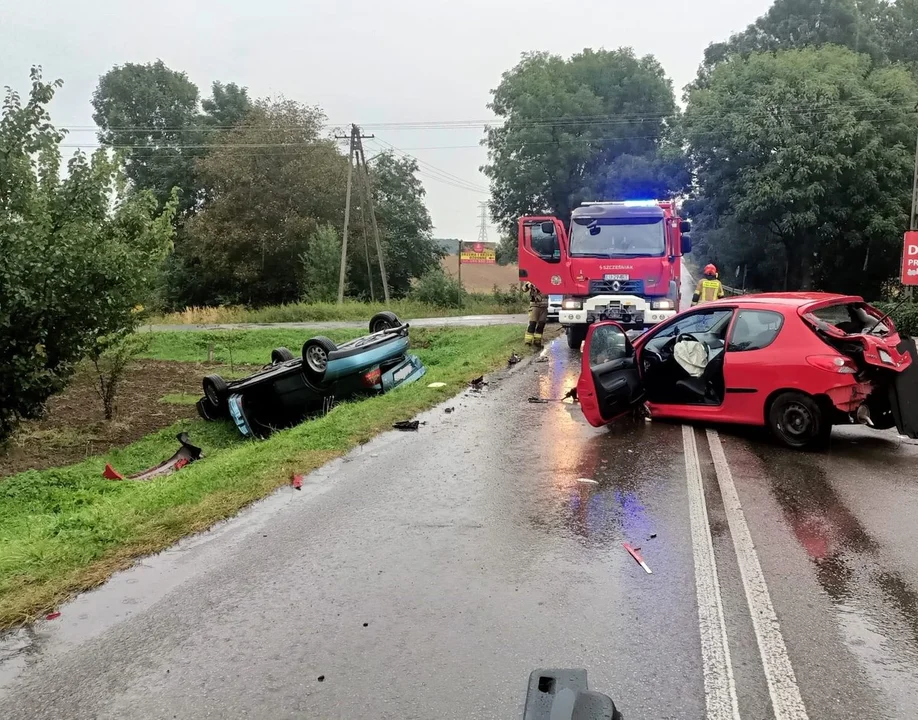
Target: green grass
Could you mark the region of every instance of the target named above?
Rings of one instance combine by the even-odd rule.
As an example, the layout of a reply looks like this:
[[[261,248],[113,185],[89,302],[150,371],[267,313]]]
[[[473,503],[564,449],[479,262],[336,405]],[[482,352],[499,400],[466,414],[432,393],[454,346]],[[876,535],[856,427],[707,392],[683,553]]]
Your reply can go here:
[[[413,332],[416,352],[429,368],[424,379],[383,396],[338,406],[325,417],[279,433],[264,441],[243,441],[228,423],[207,423],[197,420],[183,421],[116,451],[68,467],[25,472],[0,480],[0,629],[26,622],[50,610],[75,593],[103,583],[112,573],[130,565],[136,557],[161,550],[189,533],[202,530],[289,481],[292,472],[308,472],[389,428],[394,421],[405,419],[450,397],[476,376],[504,365],[512,350],[522,352],[520,328],[512,325],[482,328],[460,328]],[[207,457],[172,475],[149,482],[109,481],[100,477],[106,461],[127,475],[160,462],[177,449],[176,434],[185,429]],[[245,333],[240,351],[263,359],[285,334],[267,330]],[[196,359],[197,346],[182,345],[183,333],[164,333],[152,354],[173,359]],[[443,388],[427,388],[428,382],[446,382]]]
[[[309,322],[342,321],[368,321],[373,314],[382,310],[389,310],[396,313],[403,320],[428,317],[442,317],[475,314],[503,314],[524,312],[528,308],[521,295],[513,299],[508,292],[501,295],[470,293],[464,301],[462,307],[443,307],[406,299],[391,300],[388,304],[363,302],[348,300],[340,305],[336,303],[297,303],[253,309],[240,306],[208,307],[191,307],[179,312],[155,316],[147,321],[153,324],[206,324]]]
[[[193,405],[196,403],[200,396],[199,394],[176,393],[172,394],[167,394],[159,398],[159,402],[166,404],[181,405]]]

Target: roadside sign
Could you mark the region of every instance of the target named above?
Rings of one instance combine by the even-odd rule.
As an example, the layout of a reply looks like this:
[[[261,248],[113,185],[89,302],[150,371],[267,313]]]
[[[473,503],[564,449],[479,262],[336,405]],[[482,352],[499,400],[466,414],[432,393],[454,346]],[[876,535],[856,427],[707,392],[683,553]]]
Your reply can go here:
[[[901,282],[903,285],[914,286],[918,285],[918,231],[910,231],[905,233],[901,270]]]
[[[473,243],[460,243],[460,262],[463,264],[496,264],[496,244],[492,243],[475,242]]]

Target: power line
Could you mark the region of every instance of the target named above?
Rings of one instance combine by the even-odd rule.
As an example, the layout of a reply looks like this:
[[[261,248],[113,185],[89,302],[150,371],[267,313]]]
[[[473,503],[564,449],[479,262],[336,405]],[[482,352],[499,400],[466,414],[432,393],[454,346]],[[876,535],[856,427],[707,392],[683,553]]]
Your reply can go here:
[[[415,121],[364,123],[365,128],[383,128],[417,130],[459,130],[505,126],[524,127],[579,125],[654,122],[678,118],[680,113],[671,111],[654,113],[612,113],[578,116],[562,116],[521,120],[512,118],[495,118],[477,120]],[[243,129],[262,128],[254,125],[239,124],[235,125],[196,125],[161,127],[131,126],[117,126],[103,129],[96,126],[62,125],[58,129],[76,132],[110,132],[117,133],[140,132],[157,133],[164,132],[187,133],[202,133],[225,132]],[[895,105],[870,101],[833,100],[816,108],[810,105],[782,108],[782,112],[803,112],[827,110],[833,108],[853,110],[862,109],[887,110],[896,109]],[[279,130],[314,129],[316,125],[275,125],[263,130]],[[326,127],[339,127],[340,123],[328,123]]]

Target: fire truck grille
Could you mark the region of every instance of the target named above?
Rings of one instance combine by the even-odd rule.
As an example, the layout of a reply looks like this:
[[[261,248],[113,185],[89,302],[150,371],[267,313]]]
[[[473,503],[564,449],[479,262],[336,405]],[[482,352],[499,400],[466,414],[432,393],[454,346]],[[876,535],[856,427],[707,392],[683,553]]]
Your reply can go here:
[[[644,284],[642,280],[613,281],[601,280],[591,280],[589,284],[589,292],[591,295],[606,294],[628,294],[643,295],[644,291]]]

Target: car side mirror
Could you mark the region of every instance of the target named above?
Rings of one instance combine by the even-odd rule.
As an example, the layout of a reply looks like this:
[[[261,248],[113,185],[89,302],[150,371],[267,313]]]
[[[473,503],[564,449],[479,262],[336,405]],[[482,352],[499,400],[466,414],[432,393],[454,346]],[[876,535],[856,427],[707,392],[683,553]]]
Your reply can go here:
[[[690,221],[682,220],[679,225],[680,233],[685,234],[691,232],[691,225]]]
[[[691,235],[687,234],[683,234],[681,237],[681,250],[683,255],[691,253],[692,249],[692,240]]]
[[[555,227],[553,222],[549,221],[541,222],[541,230],[544,234],[551,235],[555,235]]]

